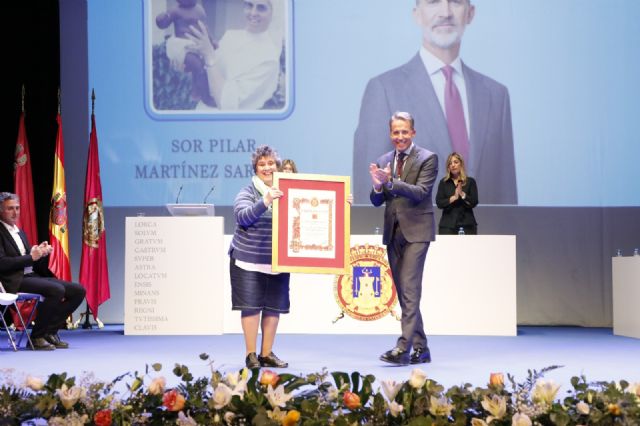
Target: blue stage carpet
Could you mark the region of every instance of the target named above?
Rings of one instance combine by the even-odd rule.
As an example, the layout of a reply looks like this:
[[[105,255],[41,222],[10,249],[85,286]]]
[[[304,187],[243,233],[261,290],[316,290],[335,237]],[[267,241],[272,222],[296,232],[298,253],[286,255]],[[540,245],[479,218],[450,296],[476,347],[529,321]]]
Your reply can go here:
[[[640,382],[640,340],[613,335],[610,328],[550,327],[519,327],[517,337],[437,336],[428,338],[434,362],[418,366],[427,372],[428,377],[448,387],[468,382],[478,386],[485,385],[491,372],[512,373],[518,382],[525,379],[529,368],[539,370],[550,365],[561,365],[565,367],[546,374],[547,378],[563,384],[563,389],[568,390],[571,376],[584,374],[589,381],[627,380],[631,382]],[[0,332],[0,375],[9,374],[3,369],[15,369],[11,374],[20,377],[23,373],[43,377],[53,373],[67,372],[78,377],[84,372],[93,372],[96,378],[108,381],[123,373],[137,371],[144,372],[145,365],[159,362],[170,385],[177,382],[171,371],[175,363],[187,365],[195,376],[209,376],[209,366],[197,356],[202,353],[208,353],[214,361],[213,367],[222,371],[238,370],[244,366],[244,347],[242,335],[204,336],[124,336],[122,326],[107,326],[103,329],[61,331],[61,337],[70,343],[71,349],[48,352],[34,352],[23,349],[15,353],[7,347],[5,335]],[[380,354],[394,346],[395,337],[386,335],[340,335],[284,334],[277,336],[274,350],[279,357],[289,362],[290,366],[286,371],[295,374],[314,373],[326,368],[330,371],[355,371],[375,375],[377,388],[381,379],[406,380],[415,366],[397,367],[389,366],[378,360]]]

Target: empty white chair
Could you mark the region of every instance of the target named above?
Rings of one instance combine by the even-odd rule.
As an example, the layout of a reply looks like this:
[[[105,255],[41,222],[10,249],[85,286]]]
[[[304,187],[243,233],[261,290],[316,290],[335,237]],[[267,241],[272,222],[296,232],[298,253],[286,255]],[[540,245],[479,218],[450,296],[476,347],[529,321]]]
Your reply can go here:
[[[33,345],[27,330],[27,325],[30,324],[34,317],[38,303],[42,300],[42,296],[37,294],[27,293],[21,293],[15,294],[6,292],[0,281],[0,315],[2,324],[8,335],[9,341],[16,352],[25,336],[29,345],[33,350]],[[13,317],[18,319],[19,324],[14,324],[15,329],[20,332],[17,342],[13,331],[8,325],[4,316],[11,307],[13,310]],[[24,319],[17,303],[27,301],[33,301],[32,306],[28,314],[27,320]]]

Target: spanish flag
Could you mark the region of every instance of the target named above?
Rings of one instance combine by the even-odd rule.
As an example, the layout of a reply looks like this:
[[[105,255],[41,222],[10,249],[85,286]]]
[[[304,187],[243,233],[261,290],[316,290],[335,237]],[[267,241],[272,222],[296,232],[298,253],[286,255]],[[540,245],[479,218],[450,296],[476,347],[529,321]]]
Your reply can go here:
[[[52,253],[49,257],[49,268],[54,275],[59,279],[67,281],[71,281],[71,275],[69,253],[68,234],[67,211],[66,189],[64,159],[64,147],[61,116],[59,112],[56,119],[58,125],[54,163],[53,189],[51,198],[49,224],[49,240],[54,249]]]
[[[17,223],[18,227],[24,230],[30,244],[39,244],[37,232],[35,206],[29,147],[25,127],[25,114],[23,109],[20,116],[18,135],[15,149],[14,170],[14,192],[20,199],[20,203],[21,213]]]

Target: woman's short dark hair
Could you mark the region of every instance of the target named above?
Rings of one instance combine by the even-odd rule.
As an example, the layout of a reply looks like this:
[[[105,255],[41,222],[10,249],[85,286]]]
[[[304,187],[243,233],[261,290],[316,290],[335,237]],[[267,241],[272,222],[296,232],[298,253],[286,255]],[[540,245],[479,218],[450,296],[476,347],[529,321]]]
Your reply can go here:
[[[256,149],[252,155],[251,160],[252,158],[252,163],[254,172],[258,171],[257,170],[257,164],[260,158],[266,157],[275,159],[277,167],[279,170],[281,165],[281,161],[276,150],[267,145],[259,145]]]

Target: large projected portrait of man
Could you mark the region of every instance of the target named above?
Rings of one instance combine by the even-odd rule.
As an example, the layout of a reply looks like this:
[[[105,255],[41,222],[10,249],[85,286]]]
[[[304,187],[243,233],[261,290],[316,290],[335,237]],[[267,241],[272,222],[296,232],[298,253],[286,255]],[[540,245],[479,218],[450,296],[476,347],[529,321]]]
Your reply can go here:
[[[517,189],[509,93],[505,86],[468,67],[459,56],[462,38],[466,27],[474,19],[475,7],[470,0],[417,0],[412,15],[422,30],[422,42],[419,52],[407,63],[373,78],[368,82],[362,99],[359,121],[354,140],[353,173],[356,204],[364,202],[371,191],[368,164],[388,146],[387,118],[395,111],[406,111],[414,116],[416,125],[416,143],[436,153],[439,159],[439,171],[446,170],[444,162],[450,152],[459,152],[465,159],[469,175],[474,177],[478,183],[480,204],[517,204]]]
[[[150,98],[151,110],[157,113],[193,110],[200,114],[264,112],[284,111],[287,103],[286,16],[288,0],[247,0],[230,2],[217,0],[149,0],[148,32],[150,32],[152,64],[150,68],[152,81]]]

